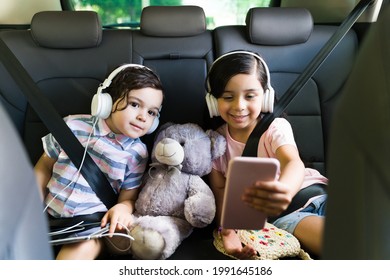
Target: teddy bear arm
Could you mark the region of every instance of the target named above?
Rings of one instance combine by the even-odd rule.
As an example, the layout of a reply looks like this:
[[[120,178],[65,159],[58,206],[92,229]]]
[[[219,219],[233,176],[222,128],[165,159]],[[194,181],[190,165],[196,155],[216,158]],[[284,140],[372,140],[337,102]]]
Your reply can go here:
[[[216,209],[214,196],[209,186],[198,176],[191,176],[189,180],[189,188],[188,197],[185,201],[184,207],[184,211],[185,217],[190,224],[195,227],[201,228],[206,226],[212,222],[215,216]]]

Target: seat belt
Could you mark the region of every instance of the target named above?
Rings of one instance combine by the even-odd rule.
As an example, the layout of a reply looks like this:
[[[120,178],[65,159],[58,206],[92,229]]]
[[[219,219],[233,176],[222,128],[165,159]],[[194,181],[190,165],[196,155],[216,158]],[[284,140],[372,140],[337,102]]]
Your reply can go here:
[[[374,0],[361,0],[355,7],[341,24],[336,31],[312,60],[280,99],[276,105],[273,113],[265,114],[260,122],[256,126],[250,135],[243,152],[242,156],[257,156],[257,150],[260,137],[266,131],[273,120],[281,115],[294,98],[307,83],[329,55],[346,34],[361,15]]]
[[[0,40],[0,58],[9,73],[18,85],[30,104],[43,122],[59,143],[76,167],[80,168],[85,148],[81,144],[51,103],[44,95],[29,74],[3,40]],[[117,201],[117,195],[111,186],[107,178],[104,174],[92,159],[88,153],[86,153],[83,165],[80,172],[100,199],[106,206],[109,210]]]

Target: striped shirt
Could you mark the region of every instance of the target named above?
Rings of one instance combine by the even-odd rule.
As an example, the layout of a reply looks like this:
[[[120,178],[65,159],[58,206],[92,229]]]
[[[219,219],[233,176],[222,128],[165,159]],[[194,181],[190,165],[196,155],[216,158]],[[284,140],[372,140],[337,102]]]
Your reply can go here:
[[[95,118],[89,115],[73,115],[65,118],[67,124],[81,143],[85,147],[91,134],[88,146],[88,152],[93,159],[106,176],[115,192],[118,193],[122,190],[127,190],[137,188],[141,185],[142,177],[146,167],[148,158],[148,152],[146,146],[139,138],[133,139],[123,135],[113,133],[103,119],[99,119],[92,134],[93,125]],[[53,171],[52,176],[48,183],[47,187],[49,191],[44,203],[49,204],[47,212],[55,217],[69,217],[107,211],[106,207],[103,203],[97,196],[82,175],[75,179],[77,169],[55,139],[51,133],[42,138],[43,146],[45,153],[56,161],[53,167]]]

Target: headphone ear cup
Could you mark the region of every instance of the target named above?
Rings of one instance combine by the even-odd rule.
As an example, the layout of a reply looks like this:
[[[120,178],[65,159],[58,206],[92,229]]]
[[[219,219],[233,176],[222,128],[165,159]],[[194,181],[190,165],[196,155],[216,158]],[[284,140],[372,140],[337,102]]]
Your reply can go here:
[[[99,118],[106,119],[110,116],[112,109],[112,100],[111,96],[107,93],[98,93],[93,96],[93,97],[91,105],[91,114]]]
[[[274,90],[272,89],[267,89],[264,93],[263,97],[263,101],[262,112],[265,113],[271,113],[273,112],[274,104]]]
[[[217,100],[212,94],[208,93],[206,95],[206,102],[209,112],[210,118],[216,117],[221,115],[220,114],[218,110],[218,105]]]
[[[157,128],[159,124],[159,116],[158,116],[154,118],[152,125],[148,131],[147,134],[150,134],[154,132]]]

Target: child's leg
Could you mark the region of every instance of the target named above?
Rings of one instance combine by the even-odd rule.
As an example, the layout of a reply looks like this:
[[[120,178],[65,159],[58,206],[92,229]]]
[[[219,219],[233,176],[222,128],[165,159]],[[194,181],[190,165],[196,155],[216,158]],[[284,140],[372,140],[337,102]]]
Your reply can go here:
[[[222,229],[221,234],[222,239],[223,243],[226,253],[235,257],[239,259],[248,259],[252,257],[256,254],[256,251],[252,248],[254,247],[248,246],[242,247],[242,244],[235,230],[231,229]]]
[[[71,244],[66,244],[62,246],[57,256],[56,260],[93,260],[97,258],[101,251],[102,247],[102,241],[97,239],[90,240]]]
[[[293,212],[274,221],[274,225],[292,234],[300,241],[302,248],[319,257],[321,256],[323,235],[325,220],[326,196],[321,196],[312,201],[307,207],[297,212]]]
[[[322,250],[323,235],[325,218],[322,216],[307,216],[300,221],[297,225],[293,233],[297,238],[300,242],[303,248],[311,253],[315,254],[317,256],[321,256]]]

